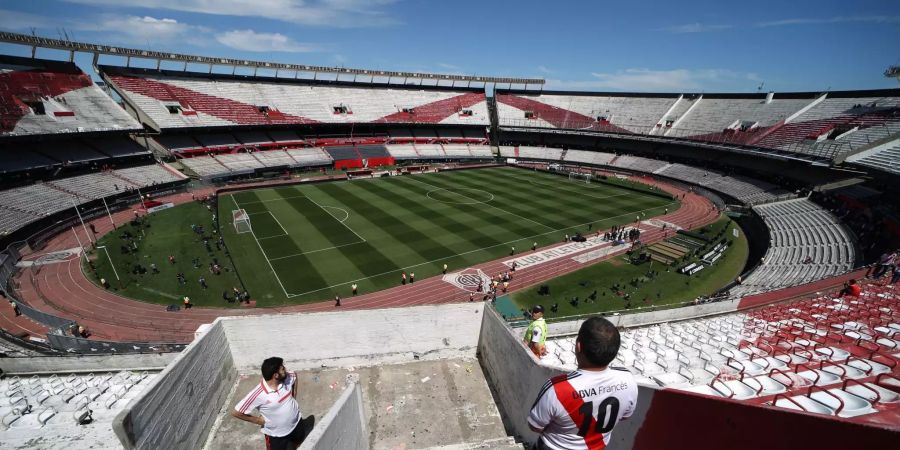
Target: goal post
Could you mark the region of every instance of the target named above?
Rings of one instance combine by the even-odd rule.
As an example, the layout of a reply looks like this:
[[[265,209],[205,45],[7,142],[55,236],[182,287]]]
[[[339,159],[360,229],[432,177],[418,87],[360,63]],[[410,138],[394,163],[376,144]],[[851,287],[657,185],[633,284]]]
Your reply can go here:
[[[232,210],[233,223],[235,228],[236,233],[240,234],[245,233],[252,232],[249,214],[243,209]]]
[[[588,173],[569,172],[569,180],[572,181],[582,181],[588,184],[590,184],[591,175]]]

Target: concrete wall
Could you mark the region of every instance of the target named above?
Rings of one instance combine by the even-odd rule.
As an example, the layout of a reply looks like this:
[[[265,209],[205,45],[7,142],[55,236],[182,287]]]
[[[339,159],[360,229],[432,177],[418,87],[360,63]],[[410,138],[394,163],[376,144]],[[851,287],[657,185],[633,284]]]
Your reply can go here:
[[[262,316],[220,319],[227,335],[235,368],[242,373],[257,372],[263,359],[273,356],[283,357],[288,368],[299,370],[326,367],[343,367],[405,362],[417,359],[432,359],[471,357],[475,355],[483,309],[483,304],[455,304],[372,310],[343,310],[323,313]]]
[[[224,327],[219,319],[212,328],[198,340],[196,340],[169,365],[140,396],[133,400],[113,420],[113,428],[125,449],[149,449],[191,450],[201,448],[211,427],[215,420],[237,377]]]
[[[496,403],[503,417],[507,432],[520,441],[532,443],[538,436],[529,429],[526,420],[531,407],[542,385],[551,377],[565,372],[559,369],[541,366],[530,351],[526,348],[519,338],[510,331],[502,317],[492,308],[488,308],[483,315],[478,345],[479,358],[487,379],[493,388]]]
[[[164,353],[160,354],[139,354],[54,356],[17,358],[0,358],[0,368],[6,374],[15,374],[24,375],[67,372],[101,372],[106,371],[129,370],[139,371],[144,370],[162,370],[177,357],[179,353]]]
[[[329,450],[333,449],[352,450],[364,450],[368,448],[369,433],[367,429],[361,390],[359,385],[355,383],[346,388],[339,399],[322,419],[315,426],[300,448],[302,450]]]

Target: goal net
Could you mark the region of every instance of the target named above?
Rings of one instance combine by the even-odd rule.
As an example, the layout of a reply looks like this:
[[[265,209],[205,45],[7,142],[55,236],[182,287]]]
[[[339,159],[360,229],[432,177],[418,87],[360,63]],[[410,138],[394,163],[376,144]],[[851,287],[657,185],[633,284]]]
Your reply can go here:
[[[247,233],[252,231],[249,215],[247,213],[244,209],[232,210],[233,222],[237,234]]]
[[[590,184],[591,175],[589,173],[585,173],[569,172],[569,180],[572,181],[582,181],[585,183]]]

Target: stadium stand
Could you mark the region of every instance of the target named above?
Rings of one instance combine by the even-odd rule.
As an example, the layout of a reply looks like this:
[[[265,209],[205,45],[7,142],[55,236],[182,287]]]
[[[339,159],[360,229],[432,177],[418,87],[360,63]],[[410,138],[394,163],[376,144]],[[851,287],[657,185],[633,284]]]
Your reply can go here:
[[[212,156],[207,156],[203,157],[198,157],[186,158],[179,161],[184,167],[202,178],[217,177],[224,175],[230,174],[231,170],[225,166]]]
[[[72,139],[60,139],[42,140],[34,142],[22,142],[12,141],[0,142],[0,173],[20,173],[42,169],[47,170],[55,168],[73,168],[77,166],[96,166],[119,163],[125,158],[148,156],[149,152],[127,136],[101,136],[89,139],[78,138]]]
[[[254,125],[373,122],[378,123],[412,123],[489,125],[485,94],[475,89],[465,90],[459,89],[340,83],[325,84],[309,81],[215,75],[204,76],[135,69],[128,70],[103,66],[101,70],[106,80],[123,96],[145,113],[155,128],[208,127],[235,125]]]
[[[494,156],[491,149],[489,145],[468,145],[469,149],[473,157],[478,158],[493,158]]]
[[[601,165],[660,175],[701,186],[723,193],[747,204],[764,203],[794,197],[791,193],[773,184],[743,176],[729,176],[717,172],[677,163],[673,164],[663,161],[628,155],[617,156],[610,153],[575,150],[566,150],[563,158],[563,150],[553,148],[520,146],[516,147],[500,146],[502,157],[544,160],[559,160],[596,165]]]
[[[297,162],[297,166],[307,167],[308,166],[314,166],[332,163],[332,159],[329,154],[321,148],[316,147],[312,148],[291,149],[286,152]]]
[[[62,133],[77,133],[116,130],[140,130],[140,124],[123,110],[91,80],[90,76],[82,72],[74,63],[0,55],[0,136],[44,135]]]
[[[733,295],[740,296],[802,284],[845,272],[852,268],[856,259],[856,249],[850,232],[827,210],[806,199],[795,199],[753,207],[762,217],[770,231],[770,243],[769,248],[760,266],[729,292]]]
[[[437,144],[414,144],[414,147],[417,153],[424,159],[443,159],[448,156],[445,154],[442,146]]]
[[[816,158],[830,160],[867,147],[900,133],[900,90],[886,90],[819,93],[711,94],[667,95],[660,97],[630,94],[614,97],[604,94],[570,93],[525,93],[499,90],[496,95],[499,126],[577,129],[601,132],[646,134],[732,145],[757,147],[785,151]]]
[[[522,158],[534,159],[551,160],[557,161],[561,159],[563,150],[555,148],[541,147],[519,146],[518,149],[518,156]]]
[[[891,373],[895,363],[888,355],[872,348],[895,351],[898,346],[896,323],[897,293],[893,288],[869,284],[859,299],[835,298],[827,295],[774,305],[757,310],[628,329],[621,334],[622,347],[613,364],[628,369],[643,383],[757,404],[773,404],[778,407],[847,418],[867,415],[892,414],[884,408],[900,402],[900,395],[877,382],[876,376]],[[548,356],[542,363],[574,370],[574,336],[548,341]],[[871,314],[878,307],[888,312],[884,314]]]
[[[98,439],[109,443],[117,441],[111,425],[117,414],[122,411],[127,403],[138,396],[151,384],[158,374],[154,372],[126,371],[117,372],[79,373],[57,373],[39,376],[13,376],[0,379],[0,440],[14,448],[22,448],[35,445],[34,438],[37,433],[58,443],[71,439],[81,439],[85,425],[89,424]]]
[[[611,153],[598,152],[578,150],[573,150],[571,149],[566,152],[564,159],[565,161],[572,162],[599,165],[609,165],[616,155]]]
[[[848,157],[846,161],[881,170],[889,173],[900,174],[900,141],[893,141],[892,143]]]
[[[234,153],[230,154],[224,154],[213,156],[217,161],[232,172],[237,173],[242,173],[251,172],[257,169],[264,167],[263,164],[250,153]]]
[[[413,145],[393,145],[386,145],[389,154],[397,160],[406,160],[419,159],[420,157]]]
[[[93,139],[85,140],[86,144],[91,146],[106,155],[113,158],[124,157],[149,154],[147,150],[136,142],[128,137],[123,135],[118,135],[112,136],[104,135]]]
[[[263,166],[270,167],[292,166],[297,163],[283,150],[269,150],[267,151],[260,151],[251,153],[251,155],[257,159]]]
[[[669,164],[665,162],[646,158],[627,155],[622,155],[611,162],[612,167],[617,167],[649,173],[655,173]]]
[[[332,159],[336,161],[341,160],[352,160],[359,159],[360,156],[355,147],[351,146],[334,146],[325,148],[325,151],[330,155]]]
[[[539,95],[504,93],[497,93],[497,101],[504,106],[500,124],[520,126],[550,126],[556,128],[591,129],[599,131],[619,132],[648,133],[666,112],[676,101],[677,95],[673,94],[657,97],[614,96],[610,94],[598,94],[554,93],[544,92]],[[547,125],[527,125],[530,121]]]
[[[249,131],[245,132],[235,132],[234,136],[241,144],[248,145],[268,145],[273,143],[273,140],[265,132],[253,131]]]
[[[162,135],[154,138],[159,144],[173,153],[178,153],[184,151],[204,147],[194,137],[187,135]]]
[[[12,188],[0,191],[0,209],[3,213],[0,222],[0,234],[8,234],[34,221],[60,211],[71,208],[75,205],[91,200],[123,193],[127,188],[138,188],[183,180],[184,179],[159,165],[153,165],[90,173]]]
[[[758,146],[783,149],[830,158],[852,150],[861,148],[888,136],[900,132],[900,99],[897,95],[870,97],[839,97],[833,98],[829,95],[782,126],[756,142]]]
[[[682,118],[676,118],[676,124],[667,131],[667,135],[686,136],[692,139],[719,142],[724,140],[735,143],[749,143],[764,130],[775,125],[806,106],[811,102],[812,98],[800,99],[767,99],[765,95],[753,99],[739,98],[719,98],[709,95],[705,95],[697,101],[689,113]]]
[[[472,154],[469,149],[469,146],[465,144],[457,144],[453,145],[449,144],[442,144],[443,148],[446,155],[450,158],[472,158]]]

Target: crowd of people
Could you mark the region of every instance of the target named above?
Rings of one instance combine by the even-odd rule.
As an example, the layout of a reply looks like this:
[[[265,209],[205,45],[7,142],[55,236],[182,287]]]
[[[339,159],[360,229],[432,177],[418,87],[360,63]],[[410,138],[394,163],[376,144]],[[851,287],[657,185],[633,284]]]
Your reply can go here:
[[[900,280],[900,250],[896,250],[892,252],[885,252],[879,257],[877,262],[871,266],[867,277],[877,281],[883,278],[889,279],[888,284],[897,284]]]
[[[195,281],[204,291],[211,287],[207,277],[219,277],[224,272],[232,270],[220,258],[228,259],[229,253],[222,235],[218,233],[219,226],[216,212],[216,200],[214,196],[197,197],[192,195],[193,200],[205,206],[211,214],[211,224],[193,223],[189,227],[195,239],[185,241],[202,248],[209,259],[205,261],[203,257],[194,257],[185,265],[176,254],[165,255],[165,264],[176,270],[174,292],[183,292],[183,287]],[[120,251],[123,256],[131,256],[130,273],[138,277],[149,276],[154,277],[163,273],[156,261],[150,260],[149,267],[145,267],[146,261],[142,242],[150,223],[146,215],[142,216],[138,211],[134,211],[134,216],[128,226],[118,227],[118,237],[120,241]],[[250,293],[236,286],[229,290],[223,290],[222,299],[228,303],[251,303]],[[109,289],[113,287],[106,279],[99,276],[94,261],[89,260],[89,266],[104,288]],[[186,309],[190,308],[194,305],[187,296],[183,296],[181,306]],[[150,255],[151,259],[160,255]]]

